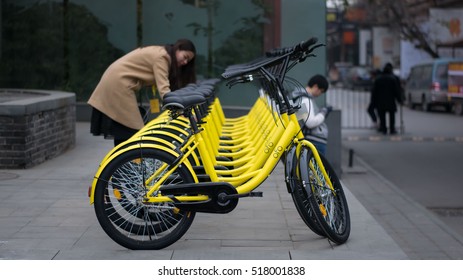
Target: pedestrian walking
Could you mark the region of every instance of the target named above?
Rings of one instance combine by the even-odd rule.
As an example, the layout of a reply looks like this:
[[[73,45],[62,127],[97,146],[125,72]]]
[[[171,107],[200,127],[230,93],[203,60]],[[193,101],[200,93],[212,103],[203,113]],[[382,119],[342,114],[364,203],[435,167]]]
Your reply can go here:
[[[372,90],[370,90],[370,100],[369,104],[367,108],[367,112],[373,124],[373,128],[376,129],[380,128],[379,127],[378,119],[377,114],[376,107],[373,100]],[[372,71],[372,78],[373,82],[381,73],[381,70],[377,69],[374,71]]]
[[[388,130],[386,122],[386,114],[389,118],[389,134],[397,134],[397,131],[395,127],[395,114],[397,110],[397,103],[402,104],[402,92],[400,82],[397,77],[393,73],[393,64],[387,63],[384,68],[382,73],[375,79],[372,90],[372,101],[378,113],[379,125],[378,131],[383,134],[387,134]]]
[[[107,139],[113,138],[115,146],[129,138],[145,125],[137,103],[136,93],[144,86],[155,86],[161,98],[168,92],[184,87],[189,83],[196,83],[195,64],[196,49],[194,45],[189,39],[180,39],[176,43],[163,46],[147,46],[138,48],[128,53],[111,64],[104,73],[87,103],[93,107],[91,119],[91,133],[96,136],[101,134]]]
[[[291,93],[293,102],[300,104],[300,108],[296,114],[302,129],[305,138],[314,144],[320,154],[325,155],[328,137],[328,127],[325,122],[326,118],[333,108],[329,106],[321,108],[319,108],[313,100],[326,92],[329,86],[328,80],[322,75],[318,74],[310,78],[305,88],[299,88]]]
[[[370,117],[371,120],[373,124],[373,126],[376,129],[380,128],[379,127],[378,120],[376,110],[376,108],[372,100],[371,100],[367,108],[367,112]]]

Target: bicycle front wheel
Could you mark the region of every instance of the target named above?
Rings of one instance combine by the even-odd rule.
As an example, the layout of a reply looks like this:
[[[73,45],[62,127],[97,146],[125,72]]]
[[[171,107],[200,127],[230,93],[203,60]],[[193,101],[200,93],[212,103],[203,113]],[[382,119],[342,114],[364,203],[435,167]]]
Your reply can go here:
[[[301,179],[298,161],[298,159],[295,154],[296,150],[294,147],[289,153],[285,155],[285,166],[287,177],[286,183],[288,188],[290,192],[297,211],[304,222],[314,233],[320,236],[326,237],[326,236],[323,230],[320,226],[314,214],[309,202],[309,193],[306,189],[304,183]]]
[[[350,234],[350,216],[347,201],[340,181],[332,167],[323,155],[319,155],[321,159],[321,163],[325,169],[333,188],[330,188],[320,166],[311,150],[305,147],[302,150],[300,163],[301,178],[306,186],[305,188],[308,193],[308,199],[314,215],[320,226],[331,241],[337,244],[342,244],[346,242]]]
[[[159,168],[167,164],[172,164],[176,158],[172,155],[156,149],[140,148],[125,152],[111,160],[102,172],[98,180],[95,191],[94,209],[98,220],[106,234],[121,246],[136,250],[162,249],[172,244],[182,237],[190,227],[195,216],[195,212],[179,210],[171,203],[146,203],[144,199],[146,193],[154,182],[165,173],[159,172]],[[194,181],[192,176],[186,167],[180,165],[168,178],[165,184],[173,184],[190,183]]]
[[[294,184],[294,189],[292,195],[293,200],[297,210],[300,216],[306,225],[316,234],[320,236],[326,237],[325,233],[319,224],[319,223],[314,214],[314,212],[310,206],[309,197],[305,188],[299,180],[295,180],[291,183]]]

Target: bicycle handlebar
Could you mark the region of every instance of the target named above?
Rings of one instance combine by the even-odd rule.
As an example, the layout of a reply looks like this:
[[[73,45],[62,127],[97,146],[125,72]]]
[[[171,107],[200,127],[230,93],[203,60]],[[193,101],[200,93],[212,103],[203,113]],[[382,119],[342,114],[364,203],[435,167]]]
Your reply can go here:
[[[296,54],[302,52],[309,51],[309,47],[317,43],[318,41],[317,37],[313,37],[296,45],[292,47],[278,48],[266,52],[266,55],[269,57],[282,56],[290,53],[292,54]]]
[[[318,42],[318,38],[313,37],[309,39],[291,47],[279,48],[274,49],[267,52],[265,57],[253,61],[253,62],[245,64],[232,65],[228,66],[224,73],[222,73],[222,78],[228,79],[238,77],[243,75],[250,74],[262,68],[267,67],[278,64],[286,58],[287,59],[295,61],[302,62],[306,57],[310,56],[312,51],[317,48],[324,45],[320,44],[314,45]]]

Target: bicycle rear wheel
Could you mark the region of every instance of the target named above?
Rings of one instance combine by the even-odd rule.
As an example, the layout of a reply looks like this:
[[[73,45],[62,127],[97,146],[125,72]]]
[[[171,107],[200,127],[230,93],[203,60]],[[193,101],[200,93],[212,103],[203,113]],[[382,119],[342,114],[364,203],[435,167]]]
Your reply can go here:
[[[303,147],[301,154],[300,166],[301,172],[301,179],[309,186],[305,188],[308,192],[308,199],[314,215],[318,223],[325,233],[326,237],[336,244],[342,244],[346,242],[350,234],[350,216],[347,201],[341,184],[334,170],[324,156],[320,155],[322,163],[333,186],[333,190],[328,186],[327,181],[321,170],[319,165],[315,159],[314,155],[310,149]]]
[[[106,234],[121,246],[131,249],[138,250],[161,249],[170,245],[182,237],[190,227],[195,216],[195,212],[180,210],[171,203],[144,203],[144,197],[150,186],[146,184],[148,177],[150,182],[157,182],[156,178],[151,178],[163,164],[171,164],[176,158],[172,155],[159,150],[143,148],[126,151],[110,161],[102,172],[98,180],[95,191],[94,209],[98,220]],[[164,184],[193,183],[193,178],[186,167],[180,165]],[[157,177],[163,176],[162,172]]]

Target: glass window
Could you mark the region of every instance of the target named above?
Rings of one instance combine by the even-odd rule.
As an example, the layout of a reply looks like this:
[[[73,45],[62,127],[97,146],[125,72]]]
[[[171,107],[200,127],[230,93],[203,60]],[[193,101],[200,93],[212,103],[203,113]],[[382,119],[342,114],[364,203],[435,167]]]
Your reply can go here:
[[[264,34],[276,33],[265,29],[273,26],[267,18],[272,13],[273,7],[265,5],[274,1],[238,0],[231,1],[219,0],[187,0],[167,1],[163,0],[141,1],[113,0],[51,0],[47,1],[33,0],[1,0],[1,22],[0,87],[53,89],[76,92],[78,101],[86,101],[92,92],[107,67],[115,60],[140,45],[161,45],[172,43],[181,38],[191,39],[197,47],[197,69],[199,78],[219,77],[227,65],[250,61],[263,54],[264,46]]]
[[[422,73],[420,73],[420,77],[421,77],[420,81],[421,83],[421,87],[423,87],[428,88],[432,82],[432,76],[433,66],[431,65],[426,65],[426,66],[422,68]]]
[[[446,63],[444,64],[438,64],[436,68],[436,75],[435,77],[436,81],[440,83],[441,88],[446,88],[448,83],[448,64]]]

